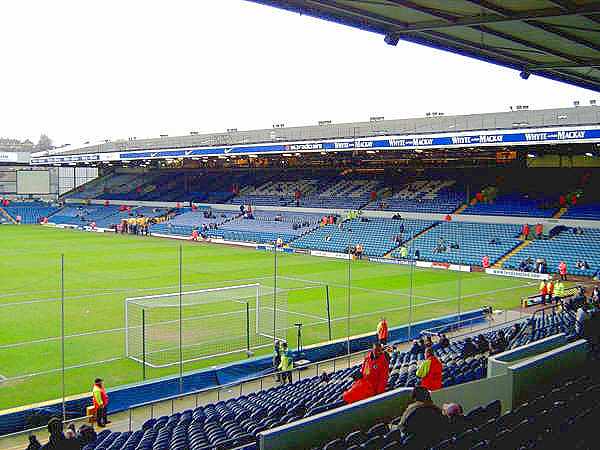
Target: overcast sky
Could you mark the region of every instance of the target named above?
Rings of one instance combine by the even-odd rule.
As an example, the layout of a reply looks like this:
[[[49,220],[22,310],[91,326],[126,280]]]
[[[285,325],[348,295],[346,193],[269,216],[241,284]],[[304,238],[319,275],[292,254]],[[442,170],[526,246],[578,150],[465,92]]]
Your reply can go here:
[[[532,76],[527,82],[520,79],[517,72],[400,41],[397,47],[385,45],[381,36],[240,0],[26,0],[10,1],[0,1],[0,45],[2,60],[0,71],[0,136],[36,139],[44,131],[58,144],[119,138],[185,134],[190,131],[217,132],[230,128],[247,129],[270,127],[274,123],[293,125],[313,124],[320,120],[347,121],[365,120],[374,115],[395,118],[422,116],[427,110],[451,114],[504,111],[511,105],[526,104],[533,108],[571,106],[574,99],[586,104],[598,94]]]

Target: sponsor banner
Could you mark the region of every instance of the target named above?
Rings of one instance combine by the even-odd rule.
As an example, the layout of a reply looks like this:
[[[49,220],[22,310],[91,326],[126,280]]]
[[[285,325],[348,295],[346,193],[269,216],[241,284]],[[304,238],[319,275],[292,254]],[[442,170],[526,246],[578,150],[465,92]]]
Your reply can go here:
[[[551,278],[551,275],[547,274],[542,274],[534,272],[526,272],[515,270],[509,270],[493,268],[486,268],[485,272],[492,275],[495,275],[511,277],[524,278],[535,280],[547,280]]]
[[[369,138],[353,139],[320,140],[296,142],[207,147],[192,147],[176,149],[133,151],[74,155],[61,155],[32,158],[32,164],[53,164],[117,160],[184,158],[236,155],[263,155],[293,152],[305,153],[316,152],[364,150],[375,149],[380,150],[426,148],[456,148],[472,146],[499,146],[503,147],[525,145],[532,143],[541,144],[600,142],[600,127],[590,126],[588,127],[535,128],[523,130],[504,130],[473,132],[443,133],[412,135],[384,136]]]
[[[345,253],[329,252],[325,251],[311,250],[310,253],[311,256],[318,256],[331,258],[342,259],[349,259],[350,255],[349,255]]]
[[[387,264],[406,265],[410,265],[414,264],[414,263],[408,260],[403,259],[387,258],[370,257],[369,260],[371,262]]]
[[[439,262],[417,261],[416,264],[417,267],[429,268],[438,269],[449,270],[453,271],[470,272],[471,270],[471,266],[463,265],[451,264],[449,263]]]
[[[266,245],[260,244],[256,246],[257,251],[258,250],[265,251],[272,251],[274,246],[270,245]],[[287,247],[281,247],[277,249],[278,252],[289,253],[295,253],[294,249]]]

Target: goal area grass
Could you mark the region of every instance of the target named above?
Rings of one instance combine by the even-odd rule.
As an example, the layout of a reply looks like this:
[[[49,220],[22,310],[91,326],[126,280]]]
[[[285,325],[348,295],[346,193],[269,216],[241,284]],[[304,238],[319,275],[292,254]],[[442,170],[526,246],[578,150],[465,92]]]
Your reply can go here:
[[[60,398],[62,394],[61,282],[64,278],[64,325],[65,389],[68,396],[90,391],[94,378],[102,377],[109,388],[142,381],[143,373],[149,379],[178,374],[178,365],[142,368],[142,364],[126,355],[125,299],[178,293],[180,285],[183,292],[256,283],[269,289],[285,290],[287,328],[283,332],[293,349],[296,345],[296,323],[303,323],[303,344],[307,345],[373,332],[380,317],[385,315],[391,327],[491,305],[496,309],[518,308],[521,298],[535,292],[535,283],[529,280],[492,276],[481,273],[463,273],[357,261],[342,260],[283,253],[277,254],[277,278],[274,271],[274,253],[249,248],[145,237],[84,232],[35,226],[1,226],[0,231],[0,404],[3,409]],[[219,320],[219,314],[224,312],[222,302],[202,306],[202,314],[213,316],[209,326],[211,339],[225,341],[233,335],[246,336],[242,321]],[[184,363],[183,371],[187,372],[248,358],[243,350]],[[180,336],[176,328],[162,330],[161,338],[177,348]],[[202,342],[208,336],[198,327],[185,332],[184,341]],[[270,344],[252,350],[255,355],[271,355]],[[179,263],[179,247],[182,251],[181,273]],[[64,257],[64,275],[61,271],[62,253]],[[256,324],[250,333],[256,333]]]

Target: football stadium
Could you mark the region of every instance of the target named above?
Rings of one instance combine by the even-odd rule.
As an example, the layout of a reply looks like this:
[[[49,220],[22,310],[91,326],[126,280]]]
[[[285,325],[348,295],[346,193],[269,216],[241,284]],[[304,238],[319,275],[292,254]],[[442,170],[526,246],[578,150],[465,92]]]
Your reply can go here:
[[[298,14],[384,36],[380,45],[396,46],[401,40],[509,69],[525,84],[531,75],[587,89],[591,100],[557,108],[534,109],[522,104],[503,111],[467,114],[430,113],[399,119],[372,116],[369,121],[293,126],[277,123],[268,128],[141,138],[132,137],[56,147],[13,138],[0,138],[0,449],[200,450],[347,449],[462,449],[597,448],[593,428],[600,418],[600,281],[600,107],[593,98],[600,90],[600,3],[592,1],[340,1],[252,0],[268,11]]]

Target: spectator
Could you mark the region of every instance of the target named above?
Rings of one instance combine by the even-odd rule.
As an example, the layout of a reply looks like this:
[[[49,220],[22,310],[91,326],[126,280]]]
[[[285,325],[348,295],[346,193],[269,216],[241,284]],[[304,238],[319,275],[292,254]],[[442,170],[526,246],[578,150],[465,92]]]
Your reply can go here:
[[[282,346],[281,355],[281,361],[279,367],[281,374],[281,380],[282,384],[286,384],[286,380],[290,385],[292,382],[293,356],[290,350],[289,352],[287,343],[283,342]]]
[[[379,343],[384,346],[387,344],[389,330],[388,329],[388,325],[386,320],[385,317],[381,317],[381,319],[377,326],[377,335]]]
[[[489,256],[485,255],[482,259],[482,266],[485,270],[486,269],[490,267],[490,263]]]
[[[490,354],[493,355],[504,352],[507,349],[508,345],[506,338],[503,332],[502,331],[498,331],[493,341],[492,340],[491,350]]]
[[[330,375],[325,371],[323,371],[320,376],[319,378],[321,383],[328,383],[330,380]]]
[[[566,276],[567,272],[567,266],[565,262],[566,261],[561,261],[558,266],[560,278],[562,281],[566,281],[567,280]]]
[[[425,387],[414,387],[411,397],[413,401],[407,408],[401,417],[399,424],[400,430],[404,437],[409,439],[411,448],[428,448],[440,441],[447,433],[447,421],[443,416],[441,410],[432,402],[430,394]]]
[[[439,338],[439,343],[440,347],[444,349],[449,347],[450,346],[450,342],[446,335],[442,333]]]
[[[29,438],[29,444],[26,450],[39,450],[43,447],[42,446],[35,435],[30,435]]]
[[[50,435],[48,443],[41,447],[44,450],[73,450],[82,448],[79,441],[75,439],[66,439],[66,438],[63,432],[63,425],[60,419],[56,417],[54,417],[49,420],[47,427]]]
[[[552,303],[554,296],[555,287],[553,279],[552,278],[548,280],[547,285],[547,299],[549,303]]]
[[[416,249],[414,253],[415,257],[415,260],[419,260],[420,258],[420,250],[418,249]]]
[[[99,427],[104,427],[111,422],[107,420],[107,408],[109,400],[104,386],[103,380],[97,377],[94,382],[92,393],[93,395],[93,401],[94,407],[96,411],[96,420]]]
[[[582,270],[589,270],[590,266],[589,265],[586,261],[582,260],[578,261],[577,261],[576,265],[577,269]]]
[[[380,343],[375,343],[372,349],[366,356],[363,361],[361,369],[357,379],[348,390],[343,393],[343,400],[348,404],[350,404],[385,392],[389,376],[389,357]]]
[[[472,341],[471,337],[466,337],[462,352],[462,358],[465,359],[470,358],[474,356],[478,353],[478,349]]]
[[[524,224],[522,230],[523,239],[526,240],[527,240],[530,232],[530,228],[528,224]]]
[[[482,334],[481,334],[477,336],[476,340],[476,344],[478,352],[479,353],[484,353],[488,351],[490,346],[489,342],[486,337]]]
[[[404,259],[407,259],[408,255],[408,251],[407,247],[403,245],[400,249],[400,257]]]
[[[519,323],[515,323],[511,328],[508,333],[508,340],[511,341],[519,334],[521,328]]]
[[[434,347],[433,346],[433,344],[432,339],[430,335],[427,335],[424,343],[425,349]]]
[[[587,314],[583,306],[579,306],[577,309],[576,313],[575,328],[576,333],[579,337],[583,337],[584,336],[585,328],[585,322],[587,318]]]
[[[540,223],[539,223],[535,225],[535,232],[537,240],[542,238],[543,229],[543,225]]]
[[[448,427],[449,434],[457,435],[465,431],[467,427],[467,422],[464,416],[463,409],[459,404],[455,403],[451,403],[447,404],[443,404],[442,409],[442,414],[447,418],[448,422]]]
[[[424,350],[422,346],[420,345],[418,340],[414,340],[411,348],[409,352],[410,354],[417,355],[420,353],[422,353]]]
[[[359,260],[362,259],[363,253],[363,248],[362,244],[358,243],[355,248],[355,254]]]
[[[442,388],[442,364],[436,356],[431,348],[427,348],[425,351],[425,359],[416,372],[417,377],[421,378],[421,386],[431,391],[437,390]]]

